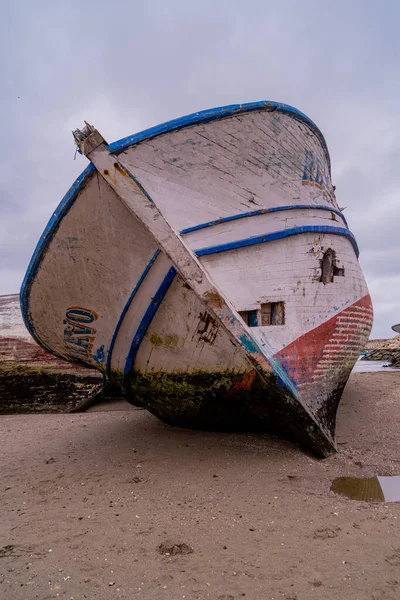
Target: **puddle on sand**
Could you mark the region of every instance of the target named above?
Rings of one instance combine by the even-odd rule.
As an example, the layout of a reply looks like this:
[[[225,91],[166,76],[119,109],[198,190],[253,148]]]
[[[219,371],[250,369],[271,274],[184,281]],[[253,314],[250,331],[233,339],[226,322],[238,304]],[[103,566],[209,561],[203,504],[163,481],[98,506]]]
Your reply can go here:
[[[400,476],[385,477],[377,476],[372,478],[339,477],[334,480],[330,489],[334,492],[351,499],[365,501],[400,502]]]

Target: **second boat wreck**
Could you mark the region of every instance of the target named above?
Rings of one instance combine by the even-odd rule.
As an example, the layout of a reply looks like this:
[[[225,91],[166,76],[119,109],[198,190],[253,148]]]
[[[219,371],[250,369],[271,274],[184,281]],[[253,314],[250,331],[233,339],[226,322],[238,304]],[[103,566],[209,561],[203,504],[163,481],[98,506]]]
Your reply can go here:
[[[359,264],[357,243],[336,201],[331,179],[329,154],[322,134],[310,119],[292,107],[274,102],[258,102],[203,111],[159,126],[108,145],[98,131],[89,125],[73,133],[79,149],[91,163],[76,181],[55,212],[34,253],[21,290],[21,305],[26,327],[41,346],[61,358],[100,370],[127,399],[143,406],[167,423],[193,428],[281,432],[324,457],[333,451],[336,412],[345,383],[369,336],[373,314],[369,293]]]

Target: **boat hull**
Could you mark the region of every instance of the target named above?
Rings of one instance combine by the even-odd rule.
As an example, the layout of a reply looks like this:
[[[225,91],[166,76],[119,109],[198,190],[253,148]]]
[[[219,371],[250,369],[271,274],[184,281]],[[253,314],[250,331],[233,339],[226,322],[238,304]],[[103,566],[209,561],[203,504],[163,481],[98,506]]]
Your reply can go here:
[[[109,145],[106,154],[117,157],[111,162],[98,156],[66,196],[44,234],[28,270],[20,296],[26,324],[38,342],[59,357],[101,370],[132,402],[140,403],[164,421],[190,428],[279,431],[325,455],[334,449],[334,430],[337,405],[350,372],[368,338],[372,322],[372,304],[358,260],[358,247],[336,202],[325,141],[315,126],[303,115],[283,105],[261,104],[194,116]],[[146,210],[155,210],[187,254],[216,291],[213,303],[200,294],[197,282],[190,283],[184,266],[168,251],[168,239],[157,236],[146,221]],[[227,303],[232,318],[224,320],[217,299]],[[246,335],[234,336],[230,323],[239,321]],[[144,218],[134,207],[142,201]],[[258,364],[252,348],[258,347]]]

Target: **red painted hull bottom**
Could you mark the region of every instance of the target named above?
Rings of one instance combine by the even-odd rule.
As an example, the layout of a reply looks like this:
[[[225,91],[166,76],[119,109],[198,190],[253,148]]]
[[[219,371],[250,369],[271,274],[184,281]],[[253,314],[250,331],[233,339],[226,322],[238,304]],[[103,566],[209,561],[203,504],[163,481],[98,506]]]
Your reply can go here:
[[[337,409],[344,388],[350,375],[351,371],[368,341],[373,319],[373,310],[370,295],[366,296],[348,307],[321,325],[295,340],[274,356],[280,363],[295,385],[301,399],[324,428],[334,435]]]

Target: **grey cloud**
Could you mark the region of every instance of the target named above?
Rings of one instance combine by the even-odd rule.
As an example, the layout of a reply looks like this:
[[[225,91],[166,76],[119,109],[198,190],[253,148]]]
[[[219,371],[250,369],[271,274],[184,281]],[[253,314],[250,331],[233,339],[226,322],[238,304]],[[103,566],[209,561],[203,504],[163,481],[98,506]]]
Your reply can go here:
[[[388,0],[383,4],[370,0],[323,2],[315,0],[282,0],[278,3],[204,0],[200,4],[179,0],[142,2],[122,0],[110,4],[100,0],[64,2],[22,0],[4,7],[1,28],[3,91],[1,101],[4,116],[0,168],[0,293],[12,293],[18,289],[34,247],[55,207],[87,162],[81,157],[74,158],[71,130],[89,119],[112,141],[161,122],[212,106],[265,99],[290,103],[309,115],[323,131],[331,153],[333,177],[340,206],[347,206],[345,213],[360,245],[362,264],[372,293],[376,316],[374,336],[390,335],[390,325],[400,320],[396,300],[399,296],[396,192],[399,188],[399,116],[397,104],[400,93],[398,24],[400,8],[396,0]]]

